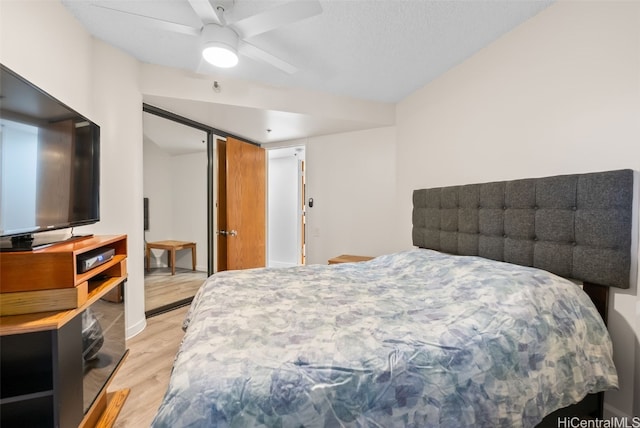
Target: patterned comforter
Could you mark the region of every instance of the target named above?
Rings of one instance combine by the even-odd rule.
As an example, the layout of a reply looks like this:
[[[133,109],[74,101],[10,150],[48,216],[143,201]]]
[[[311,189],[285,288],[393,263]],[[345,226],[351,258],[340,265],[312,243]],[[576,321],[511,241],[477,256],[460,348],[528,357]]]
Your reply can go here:
[[[585,394],[618,387],[609,334],[589,298],[575,284],[544,271],[473,257],[451,256],[428,250],[418,249],[375,258],[369,262],[221,272],[209,277],[196,295],[185,321],[186,333],[175,361],[168,390],[152,425],[156,427],[529,427],[536,425],[546,414],[581,400]]]

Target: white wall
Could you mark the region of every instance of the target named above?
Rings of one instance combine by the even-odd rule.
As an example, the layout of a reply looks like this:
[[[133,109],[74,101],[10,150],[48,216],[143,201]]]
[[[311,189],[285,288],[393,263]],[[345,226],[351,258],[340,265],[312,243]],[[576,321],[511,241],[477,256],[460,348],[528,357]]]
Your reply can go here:
[[[152,141],[145,137],[143,147],[143,185],[144,197],[149,198],[149,230],[145,232],[145,238],[147,242],[172,239],[173,216],[172,197],[172,177],[171,156]],[[155,257],[160,256],[163,252],[153,250],[152,266],[159,266]]]
[[[273,152],[269,150],[268,173],[268,253],[268,266],[273,267],[296,266],[299,262],[299,244],[298,240],[299,224],[299,197],[300,191],[299,180],[298,157],[293,153],[279,157],[273,157]]]
[[[207,273],[207,152],[200,152],[172,157],[171,167],[172,183],[173,229],[172,239],[195,242],[197,251],[197,258],[196,269]],[[191,269],[192,265],[191,251],[180,251],[176,256],[176,266]],[[206,142],[206,132],[203,138]]]
[[[395,244],[397,231],[392,222],[396,217],[395,194],[396,190],[395,127],[385,127],[370,130],[306,139],[306,158],[307,198],[314,198],[314,207],[307,207],[307,264],[318,263],[326,264],[328,259],[341,254],[352,254],[376,256],[402,248]],[[401,221],[410,222],[411,216]]]
[[[413,94],[397,106],[397,150],[398,210],[393,224],[400,226],[398,234],[406,245],[410,245],[411,191],[416,188],[626,168],[640,170],[640,2],[558,2],[432,83]],[[620,391],[606,393],[606,411],[614,415],[640,415],[640,372],[639,361],[640,319],[638,291],[634,276],[632,289],[613,292],[609,318],[609,325],[615,348],[614,355],[620,378]]]
[[[196,265],[197,270],[207,272],[207,157],[206,152],[191,154],[171,156],[152,141],[145,137],[143,162],[144,176],[144,196],[149,198],[149,230],[144,234],[147,242],[171,239],[175,240],[195,242],[197,258]],[[151,250],[151,267],[167,266],[167,251]],[[185,250],[176,253],[176,266],[191,269],[192,265],[191,252]]]
[[[125,298],[126,328],[128,338],[143,330],[147,323],[144,316],[143,231],[143,203],[142,172],[139,167],[142,163],[142,120],[141,107],[142,99],[138,86],[138,62],[129,56],[98,40],[94,40],[92,53],[93,65],[92,73],[93,81],[91,96],[95,105],[96,119],[101,125],[101,221],[90,228],[94,234],[126,234],[128,238],[128,279]]]
[[[18,1],[2,0],[0,4],[0,62],[71,107],[87,116],[101,126],[101,221],[96,225],[83,228],[90,232],[102,234],[127,234],[129,259],[127,264],[129,273],[126,291],[126,328],[128,337],[133,336],[146,326],[144,315],[143,258],[132,255],[142,254],[142,170],[142,126],[141,97],[138,85],[138,61],[92,38],[58,1]]]

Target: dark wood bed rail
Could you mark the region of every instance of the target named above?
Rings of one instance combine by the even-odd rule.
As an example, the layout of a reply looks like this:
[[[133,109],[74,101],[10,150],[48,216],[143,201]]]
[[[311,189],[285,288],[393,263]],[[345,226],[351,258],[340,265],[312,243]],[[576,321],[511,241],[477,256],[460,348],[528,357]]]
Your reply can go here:
[[[605,324],[608,325],[608,314],[609,292],[609,287],[586,282],[583,285],[583,291],[590,297],[596,308],[600,314]]]

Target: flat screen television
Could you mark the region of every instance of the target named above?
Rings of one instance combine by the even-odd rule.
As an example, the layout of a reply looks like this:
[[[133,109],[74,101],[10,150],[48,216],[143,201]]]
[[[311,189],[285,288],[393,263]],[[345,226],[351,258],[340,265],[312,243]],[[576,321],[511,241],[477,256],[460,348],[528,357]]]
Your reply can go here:
[[[29,249],[50,243],[43,232],[90,224],[99,221],[100,177],[100,129],[98,125],[54,98],[0,63],[0,249],[7,250]]]

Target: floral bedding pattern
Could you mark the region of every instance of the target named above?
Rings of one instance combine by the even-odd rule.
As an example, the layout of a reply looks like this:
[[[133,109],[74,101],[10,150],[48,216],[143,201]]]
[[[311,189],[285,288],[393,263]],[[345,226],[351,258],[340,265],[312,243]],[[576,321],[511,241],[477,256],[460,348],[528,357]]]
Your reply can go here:
[[[198,292],[185,319],[186,332],[175,361],[168,390],[153,422],[154,427],[533,427],[548,413],[581,400],[586,394],[618,387],[609,334],[591,301],[577,285],[544,271],[473,257],[451,256],[429,250],[417,249],[376,258],[368,262],[222,272],[210,276]]]

